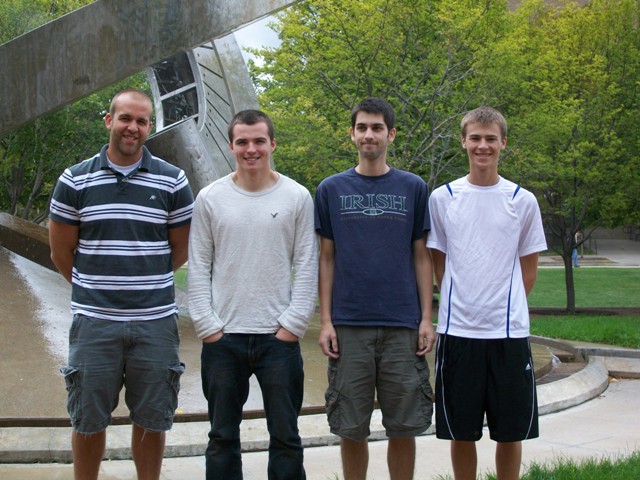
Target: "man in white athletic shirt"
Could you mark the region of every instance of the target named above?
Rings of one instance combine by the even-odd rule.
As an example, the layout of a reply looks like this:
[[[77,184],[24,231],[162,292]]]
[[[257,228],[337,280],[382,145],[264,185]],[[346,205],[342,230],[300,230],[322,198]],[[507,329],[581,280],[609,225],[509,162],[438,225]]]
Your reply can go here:
[[[435,189],[428,202],[433,226],[427,243],[432,255],[435,277],[441,292],[437,331],[436,364],[436,432],[438,438],[451,440],[451,454],[455,480],[476,479],[477,458],[475,442],[481,438],[485,414],[491,438],[496,441],[496,473],[499,480],[518,479],[521,461],[521,440],[538,437],[537,401],[534,372],[529,343],[529,320],[527,296],[535,284],[539,252],[547,249],[538,203],[533,194],[498,175],[499,157],[507,142],[507,124],[501,113],[487,106],[468,112],[461,122],[462,144],[469,157],[469,175]]]

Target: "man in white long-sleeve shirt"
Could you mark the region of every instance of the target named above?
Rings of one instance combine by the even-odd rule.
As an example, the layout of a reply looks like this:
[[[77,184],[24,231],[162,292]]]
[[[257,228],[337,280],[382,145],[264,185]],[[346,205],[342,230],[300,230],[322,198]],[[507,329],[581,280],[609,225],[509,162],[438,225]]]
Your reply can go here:
[[[189,245],[189,309],[197,335],[204,341],[201,359],[203,385],[211,426],[206,454],[206,479],[242,479],[239,427],[244,403],[248,398],[250,376],[255,374],[261,388],[270,437],[268,479],[304,479],[303,452],[296,420],[302,404],[304,375],[299,340],[304,334],[315,308],[317,289],[317,242],[314,227],[313,203],[309,192],[296,182],[276,172],[271,166],[271,155],[276,146],[273,123],[267,115],[257,110],[247,110],[237,113],[229,125],[229,145],[236,159],[236,170],[200,191],[195,203]]]

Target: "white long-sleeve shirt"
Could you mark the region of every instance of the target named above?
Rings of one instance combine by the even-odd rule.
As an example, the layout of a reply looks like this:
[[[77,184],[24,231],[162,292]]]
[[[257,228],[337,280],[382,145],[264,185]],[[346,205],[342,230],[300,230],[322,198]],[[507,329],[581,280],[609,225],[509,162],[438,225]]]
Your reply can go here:
[[[200,191],[195,202],[189,242],[188,284],[189,310],[198,338],[204,338],[221,330],[227,333],[272,333],[283,327],[299,337],[303,337],[316,306],[317,286],[317,242],[314,226],[313,202],[309,193],[303,186],[280,174],[276,185],[262,192],[247,192],[235,185],[229,174]]]

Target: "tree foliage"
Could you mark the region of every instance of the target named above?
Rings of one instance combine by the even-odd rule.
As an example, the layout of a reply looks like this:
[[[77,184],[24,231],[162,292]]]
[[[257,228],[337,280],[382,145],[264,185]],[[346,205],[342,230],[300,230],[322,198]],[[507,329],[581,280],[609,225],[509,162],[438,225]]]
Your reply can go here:
[[[92,3],[96,0],[3,0],[0,3],[0,44],[5,43],[54,19],[64,14],[88,4]]]
[[[354,164],[356,155],[348,136],[349,110],[360,98],[371,95],[386,97],[398,111],[398,136],[391,152],[390,163],[419,174],[433,187],[464,173],[468,165],[459,147],[459,119],[466,111],[482,104],[492,105],[504,112],[510,125],[509,142],[501,170],[505,176],[537,193],[543,213],[549,244],[564,257],[567,273],[567,309],[574,309],[571,251],[576,245],[575,232],[581,230],[585,241],[594,227],[640,223],[639,130],[637,126],[640,96],[639,0],[594,0],[587,2],[524,0],[512,11],[504,1],[434,0],[317,0],[300,3],[280,15],[274,27],[282,41],[280,47],[255,51],[265,63],[250,67],[262,106],[276,118],[279,147],[276,157],[278,168],[313,190],[321,178]]]
[[[44,221],[48,213],[48,206],[57,178],[66,167],[83,160],[94,154],[107,140],[108,135],[104,125],[103,118],[109,107],[110,99],[122,88],[132,86],[141,86],[145,79],[143,75],[138,75],[105,89],[33,122],[0,138],[0,191],[4,194],[0,199],[0,205],[3,211],[36,222]]]
[[[582,243],[596,226],[615,226],[640,222],[638,204],[640,158],[638,154],[639,136],[636,121],[640,108],[639,84],[640,68],[639,2],[635,0],[595,0],[584,7],[570,2],[523,1],[521,8],[510,18],[510,32],[497,45],[493,72],[489,61],[482,68],[489,73],[497,95],[504,99],[505,111],[512,125],[511,137],[515,139],[503,171],[532,188],[539,196],[549,243],[564,259],[567,289],[567,310],[575,311],[575,301],[571,257],[572,249]],[[577,231],[586,233],[577,242]]]
[[[459,145],[457,122],[469,104],[478,103],[483,96],[477,92],[473,60],[476,51],[499,34],[506,11],[506,1],[491,1],[480,4],[466,1],[386,0],[314,0],[296,4],[278,16],[279,22],[273,25],[281,41],[280,47],[256,51],[264,60],[261,66],[252,65],[251,70],[258,89],[261,105],[278,120],[279,150],[276,157],[279,169],[300,181],[312,191],[322,178],[353,165],[357,158],[348,134],[350,109],[361,99],[368,96],[386,97],[396,107],[398,135],[389,153],[392,165],[420,174],[432,185],[460,173],[464,162]]]

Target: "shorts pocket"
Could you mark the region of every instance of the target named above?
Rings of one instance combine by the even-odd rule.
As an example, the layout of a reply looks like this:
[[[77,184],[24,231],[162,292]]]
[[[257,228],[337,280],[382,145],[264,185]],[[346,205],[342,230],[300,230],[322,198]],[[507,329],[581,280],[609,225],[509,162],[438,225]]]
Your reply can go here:
[[[433,399],[433,391],[429,380],[430,372],[427,362],[423,359],[416,364],[416,367],[418,371],[418,375],[420,380],[420,386],[426,396]]]
[[[338,404],[339,392],[335,391],[330,386],[325,393],[325,409],[327,416],[328,423],[332,431],[336,430],[337,432],[341,426],[341,422],[338,413],[337,408]]]
[[[60,372],[63,376],[68,394],[67,401],[67,409],[73,423],[79,422],[81,415],[80,388],[80,372],[78,367],[72,366],[67,366],[60,369]]]
[[[184,363],[180,362],[179,364],[175,365],[169,366],[168,373],[168,382],[171,387],[177,395],[180,389],[180,378],[185,371],[186,367]]]
[[[433,412],[434,393],[429,380],[430,371],[427,363],[424,359],[417,363],[416,366],[420,380],[420,386],[422,402],[421,401],[423,415],[430,419],[432,418]],[[429,424],[431,424],[431,420],[429,420]]]
[[[185,364],[181,362],[178,364],[169,366],[167,380],[171,393],[170,417],[174,415],[178,405],[178,396],[180,388],[180,379],[182,375],[185,371]]]
[[[82,317],[76,313],[73,318],[69,331],[69,345],[73,345],[76,341],[78,337],[78,333],[80,325],[82,321]]]

